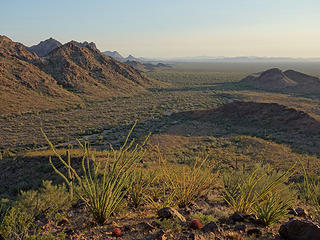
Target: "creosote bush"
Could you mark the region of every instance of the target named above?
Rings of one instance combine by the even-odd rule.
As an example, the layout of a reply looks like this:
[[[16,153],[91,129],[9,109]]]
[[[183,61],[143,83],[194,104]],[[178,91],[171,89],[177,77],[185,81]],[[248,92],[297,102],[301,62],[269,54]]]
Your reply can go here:
[[[69,196],[64,185],[57,185],[59,186],[52,185],[51,181],[43,181],[42,187],[38,190],[22,191],[15,201],[11,202],[5,202],[1,204],[0,229],[0,234],[6,239],[25,239],[29,240],[36,239],[57,239],[57,237],[48,232],[42,235],[40,227],[35,222],[36,219],[46,219],[49,221],[59,221],[61,216],[61,212],[67,209],[71,206],[71,202],[69,200]],[[64,239],[63,234],[60,234],[58,239]]]
[[[89,148],[87,143],[83,144],[79,143],[83,150],[82,163],[82,173],[81,173],[72,167],[70,158],[64,160],[61,155],[57,152],[55,148],[43,131],[42,130],[44,136],[52,150],[58,158],[61,163],[67,168],[67,174],[65,175],[60,171],[57,168],[49,158],[49,160],[55,172],[63,178],[69,187],[70,191],[74,190],[78,197],[85,202],[95,221],[100,224],[103,224],[115,211],[132,185],[131,179],[137,162],[141,161],[145,152],[144,146],[148,138],[148,136],[141,145],[135,144],[135,140],[129,141],[130,136],[135,126],[135,123],[127,136],[123,145],[119,150],[114,150],[111,145],[111,150],[107,155],[104,167],[101,167],[100,163],[96,161],[94,155],[90,153]],[[79,188],[73,188],[73,184],[74,182],[78,184]]]

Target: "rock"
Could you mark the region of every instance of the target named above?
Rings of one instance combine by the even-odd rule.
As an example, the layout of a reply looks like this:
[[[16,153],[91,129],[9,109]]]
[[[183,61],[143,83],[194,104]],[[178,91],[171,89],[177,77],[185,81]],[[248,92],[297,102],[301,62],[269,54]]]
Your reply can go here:
[[[297,208],[298,209],[295,209],[296,214],[297,212],[297,216],[305,218],[308,216],[308,212],[302,208]]]
[[[246,225],[242,224],[238,225],[236,225],[234,229],[236,231],[240,231],[245,232],[246,230]]]
[[[87,204],[81,199],[79,199],[76,203],[72,204],[72,208],[82,208]]]
[[[68,224],[71,222],[66,218],[65,217],[61,219],[57,224],[59,226],[63,226]]]
[[[197,233],[191,233],[188,239],[193,240],[206,240],[207,238]]]
[[[251,214],[251,215],[237,212],[233,214],[228,218],[233,222],[247,222],[256,223],[257,221],[257,217],[253,214]]]
[[[165,240],[168,238],[165,236],[165,232],[163,230],[159,230],[155,235],[155,239],[161,240]]]
[[[68,236],[70,236],[76,233],[74,231],[73,229],[67,229],[63,232]]]
[[[320,238],[320,227],[312,222],[307,220],[302,220],[294,219],[281,225],[280,230],[279,228],[279,233],[282,238],[286,240],[319,240]]]
[[[145,222],[142,222],[137,225],[144,230],[149,232],[155,229],[155,227],[149,223]]]
[[[175,217],[179,219],[182,222],[186,222],[186,221],[185,217],[180,214],[176,209],[169,207],[164,208],[160,209],[157,213],[159,219],[166,219],[175,218]]]
[[[288,212],[288,216],[289,215],[297,216],[298,215],[295,209],[291,208],[287,209],[289,210]]]
[[[197,230],[200,230],[202,227],[201,222],[199,220],[195,219],[191,220],[190,224],[190,228]]]
[[[261,230],[257,228],[252,228],[254,229],[250,229],[247,231],[247,235],[250,237],[252,237],[259,238],[262,234]]]
[[[162,225],[155,221],[152,221],[151,224],[154,228],[160,228],[161,226]]]
[[[123,234],[120,228],[114,228],[112,231],[112,236],[119,237],[121,237]]]
[[[219,229],[216,223],[211,221],[211,222],[205,225],[202,229],[202,231],[204,231],[206,233],[211,233],[211,232],[215,233],[219,231]]]

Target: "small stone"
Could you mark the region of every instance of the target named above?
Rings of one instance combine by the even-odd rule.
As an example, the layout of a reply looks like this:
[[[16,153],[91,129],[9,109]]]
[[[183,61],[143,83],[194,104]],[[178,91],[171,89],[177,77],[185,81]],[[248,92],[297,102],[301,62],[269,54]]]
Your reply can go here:
[[[143,230],[150,231],[151,231],[155,229],[155,227],[150,224],[146,222],[141,222],[140,224],[139,222],[139,228],[140,226]]]
[[[205,225],[202,229],[202,231],[207,232],[205,233],[209,233],[211,232],[215,233],[219,231],[219,229],[216,223],[211,221],[211,222]]]
[[[297,214],[297,216],[301,217],[306,218],[308,215],[307,211],[302,208],[299,208],[295,209],[295,210]]]
[[[64,226],[70,223],[70,222],[67,218],[63,218],[56,224],[59,226]]]
[[[181,222],[186,222],[186,221],[185,217],[180,214],[176,209],[169,207],[164,208],[160,209],[157,213],[159,219],[163,220],[164,219],[178,218]]]
[[[114,228],[112,231],[112,236],[119,237],[121,237],[123,234],[120,228]]]
[[[250,217],[250,215],[237,212],[236,212],[230,216],[230,217],[228,218],[234,222],[243,222]]]
[[[151,224],[154,228],[160,228],[161,226],[161,224],[155,221],[152,221]]]
[[[280,236],[285,239],[300,240],[319,240],[320,238],[320,227],[314,223],[310,221],[306,220],[302,220],[294,219],[281,225],[279,232]]]
[[[287,209],[290,211],[288,211],[288,215],[298,216],[296,215],[298,215],[296,211],[294,210],[296,209],[291,208]]]
[[[199,220],[195,219],[191,220],[190,224],[190,228],[197,230],[200,230],[202,227],[201,222]]]
[[[236,231],[245,232],[246,230],[246,226],[243,224],[238,224],[240,225],[236,225],[234,229]]]
[[[159,230],[155,235],[155,239],[161,240],[165,240],[168,238],[165,236],[165,232],[163,230]]]
[[[256,228],[252,228],[254,229],[250,229],[247,231],[247,235],[250,237],[252,237],[259,238],[262,234],[261,230]]]
[[[68,229],[63,232],[68,236],[75,234],[74,230],[70,229]]]

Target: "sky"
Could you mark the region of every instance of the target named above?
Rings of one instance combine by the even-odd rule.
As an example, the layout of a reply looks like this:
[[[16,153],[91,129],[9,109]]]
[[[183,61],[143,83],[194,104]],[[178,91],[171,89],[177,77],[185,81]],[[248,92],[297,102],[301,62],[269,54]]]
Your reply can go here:
[[[251,56],[320,58],[320,0],[53,0],[0,0],[0,35],[6,35],[14,41],[20,42],[28,46],[34,45],[47,38],[52,37],[63,43],[73,40],[95,42],[100,51],[115,50],[126,56],[131,54],[137,57],[150,57],[165,58],[203,56]]]

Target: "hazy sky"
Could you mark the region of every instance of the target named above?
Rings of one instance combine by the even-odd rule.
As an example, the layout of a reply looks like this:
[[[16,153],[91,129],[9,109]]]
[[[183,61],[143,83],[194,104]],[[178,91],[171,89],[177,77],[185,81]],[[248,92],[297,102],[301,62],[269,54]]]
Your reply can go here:
[[[175,57],[198,56],[245,56],[320,57],[320,0],[85,0],[0,0],[0,35],[6,35],[15,41],[21,42],[28,46],[35,44],[52,36],[63,43],[71,40],[84,41],[94,41],[100,50],[116,50],[125,55],[132,54],[138,57]]]

